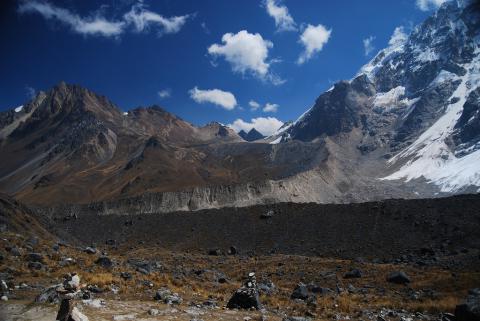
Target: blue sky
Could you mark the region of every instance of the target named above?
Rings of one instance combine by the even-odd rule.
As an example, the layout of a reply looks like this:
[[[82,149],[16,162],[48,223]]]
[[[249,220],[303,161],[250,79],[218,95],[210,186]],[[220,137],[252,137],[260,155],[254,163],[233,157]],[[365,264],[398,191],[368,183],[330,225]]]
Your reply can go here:
[[[403,26],[406,33],[414,25],[425,19],[443,0],[400,0],[396,1],[374,0],[347,0],[327,1],[309,0],[257,1],[209,0],[201,1],[159,0],[49,1],[4,1],[0,6],[0,110],[11,109],[28,101],[33,92],[48,89],[63,80],[69,83],[79,84],[108,97],[123,110],[157,104],[188,121],[198,125],[213,121],[247,127],[253,118],[264,133],[270,131],[282,121],[294,120],[313,104],[316,98],[338,80],[351,78],[380,49],[386,47],[395,27]]]

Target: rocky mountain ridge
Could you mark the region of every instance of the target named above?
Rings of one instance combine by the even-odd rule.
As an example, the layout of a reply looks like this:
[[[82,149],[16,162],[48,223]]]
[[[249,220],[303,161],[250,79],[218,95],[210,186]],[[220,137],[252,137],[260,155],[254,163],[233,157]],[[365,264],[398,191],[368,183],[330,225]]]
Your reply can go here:
[[[432,197],[480,191],[480,134],[478,127],[480,104],[480,27],[479,4],[454,2],[445,4],[431,17],[415,28],[408,37],[400,28],[385,49],[380,51],[352,80],[338,82],[329,90],[319,96],[314,105],[295,122],[287,123],[272,136],[249,143],[231,129],[215,122],[202,127],[194,126],[157,106],[137,108],[124,113],[106,98],[79,86],[62,83],[45,93],[41,92],[30,102],[14,110],[0,113],[0,153],[7,156],[0,169],[0,190],[32,205],[60,205],[69,203],[117,210],[128,203],[138,212],[190,210],[228,206],[247,206],[260,203],[295,202],[341,203],[396,198]]]

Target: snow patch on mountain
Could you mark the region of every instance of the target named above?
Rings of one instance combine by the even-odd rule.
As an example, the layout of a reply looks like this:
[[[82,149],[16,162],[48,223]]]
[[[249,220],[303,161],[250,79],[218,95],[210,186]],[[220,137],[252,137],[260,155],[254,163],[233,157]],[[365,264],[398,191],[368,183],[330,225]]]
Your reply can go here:
[[[404,31],[402,27],[397,27],[394,32],[389,42],[389,46],[378,53],[372,60],[362,67],[354,78],[358,77],[359,75],[364,74],[369,78],[372,82],[376,73],[381,67],[389,63],[391,68],[395,70],[396,66],[392,64],[392,59],[398,55],[404,52],[406,42],[408,38]]]
[[[14,111],[17,113],[22,111],[24,106],[22,105],[19,106],[14,109]]]
[[[457,97],[457,101],[449,105],[445,113],[412,144],[388,161],[391,166],[401,160],[409,159],[399,170],[383,178],[387,180],[395,180],[404,179],[408,181],[422,177],[438,186],[442,192],[455,192],[466,186],[480,186],[480,150],[459,158],[457,158],[446,142],[453,132],[455,125],[462,114],[463,108],[469,94],[480,85],[480,56],[477,49],[476,59],[463,67],[468,71],[464,76],[458,77],[442,72],[433,82],[440,82],[455,79],[461,79],[460,84],[450,98]]]
[[[268,144],[279,144],[282,140],[282,136],[279,137]]]
[[[389,91],[384,93],[377,93],[374,99],[373,104],[375,107],[389,107],[398,104],[402,99],[405,94],[405,87],[401,86],[396,86],[398,87],[393,88]]]

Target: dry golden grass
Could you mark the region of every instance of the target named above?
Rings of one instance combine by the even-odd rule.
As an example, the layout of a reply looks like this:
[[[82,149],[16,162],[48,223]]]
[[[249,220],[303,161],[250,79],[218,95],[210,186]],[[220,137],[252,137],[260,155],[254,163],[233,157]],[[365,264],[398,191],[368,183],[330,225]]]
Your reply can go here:
[[[465,295],[469,288],[480,286],[480,271],[455,271],[455,273],[435,267],[418,267],[406,265],[355,263],[345,260],[285,255],[277,255],[257,257],[223,256],[215,257],[197,254],[174,253],[155,247],[130,249],[126,248],[118,249],[104,248],[118,265],[108,271],[94,264],[99,255],[91,255],[72,247],[61,247],[57,253],[51,250],[51,243],[43,242],[37,247],[39,252],[48,253],[44,259],[49,270],[33,271],[28,269],[23,258],[13,258],[9,256],[0,265],[0,271],[8,267],[15,268],[15,282],[31,284],[42,283],[46,285],[62,281],[63,274],[76,271],[81,276],[82,282],[108,288],[112,283],[120,288],[119,299],[151,300],[155,290],[161,287],[167,287],[171,290],[180,294],[185,300],[200,303],[210,297],[214,297],[218,301],[220,306],[225,305],[231,295],[242,283],[248,272],[255,271],[259,282],[270,280],[275,284],[276,290],[272,295],[261,295],[261,301],[269,309],[275,311],[280,310],[292,315],[316,314],[319,320],[331,318],[338,313],[353,314],[365,309],[391,308],[434,313],[451,311]],[[367,295],[344,293],[337,295],[318,296],[315,307],[291,300],[290,295],[296,284],[301,281],[307,283],[312,281],[323,287],[334,289],[338,286],[345,288],[350,284],[357,288],[369,285],[375,288],[385,288],[385,295],[372,290]],[[409,286],[414,290],[430,289],[439,294],[436,298],[407,299],[405,287],[387,283],[385,278],[392,270],[404,270],[413,280]],[[162,264],[163,270],[144,275],[137,272],[125,262],[132,257],[158,261]],[[190,272],[205,269],[219,271],[227,274],[228,282],[223,284],[207,280]],[[359,268],[365,273],[361,279],[343,279],[343,274],[353,267]],[[15,235],[1,235],[8,240],[0,245],[13,244],[22,247],[25,239]],[[76,265],[60,267],[58,263],[65,257],[71,257],[78,261]],[[120,276],[120,272],[130,272],[133,276],[132,280],[123,280]],[[144,285],[142,281],[151,281],[154,285],[152,289]],[[186,273],[175,273],[179,267]]]

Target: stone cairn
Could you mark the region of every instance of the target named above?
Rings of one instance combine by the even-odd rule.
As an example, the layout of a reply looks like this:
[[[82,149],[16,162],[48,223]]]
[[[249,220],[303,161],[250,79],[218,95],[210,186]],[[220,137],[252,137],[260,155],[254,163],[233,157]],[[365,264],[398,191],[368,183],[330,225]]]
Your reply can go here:
[[[261,309],[262,307],[259,299],[259,295],[256,278],[254,272],[250,272],[246,281],[243,286],[236,291],[231,298],[227,304],[227,308],[232,309]]]
[[[87,317],[78,311],[78,310],[74,305],[74,301],[76,297],[80,294],[81,285],[80,284],[80,277],[75,273],[64,275],[64,281],[62,285],[56,290],[61,300],[60,307],[56,317],[56,321],[88,321]]]

